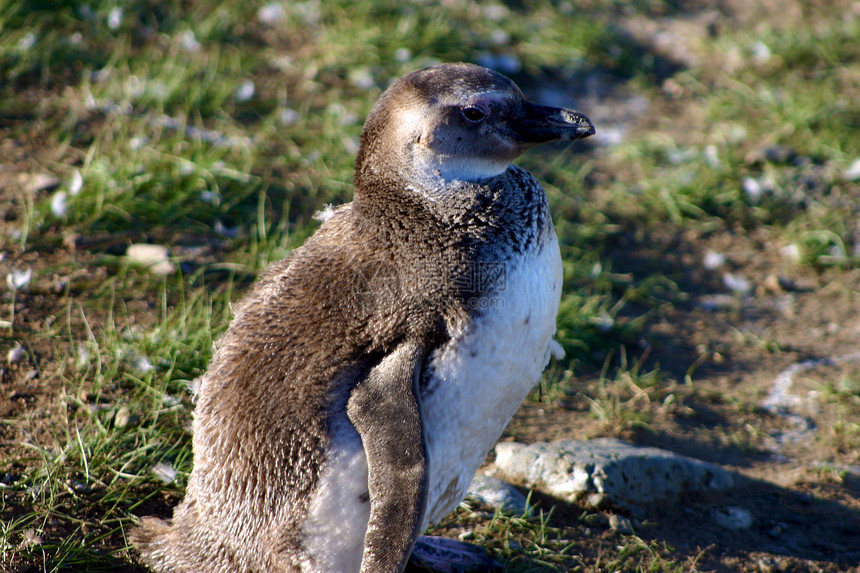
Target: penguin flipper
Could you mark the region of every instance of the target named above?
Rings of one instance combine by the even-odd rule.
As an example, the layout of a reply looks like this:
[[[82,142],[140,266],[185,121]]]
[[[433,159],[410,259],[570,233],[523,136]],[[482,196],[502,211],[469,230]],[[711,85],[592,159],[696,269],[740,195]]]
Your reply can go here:
[[[361,572],[400,572],[405,565],[418,535],[426,506],[427,475],[426,466],[426,452],[418,398],[418,380],[425,351],[421,343],[406,341],[390,353],[355,386],[347,402],[347,415],[361,437],[367,460],[370,516],[364,542]]]

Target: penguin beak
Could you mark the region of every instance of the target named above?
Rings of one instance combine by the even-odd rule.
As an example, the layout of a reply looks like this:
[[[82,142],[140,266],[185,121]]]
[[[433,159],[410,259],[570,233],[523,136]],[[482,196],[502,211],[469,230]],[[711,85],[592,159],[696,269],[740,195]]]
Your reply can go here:
[[[543,106],[525,101],[522,108],[522,112],[519,117],[511,122],[511,127],[521,141],[526,144],[535,145],[555,140],[575,140],[584,138],[595,134],[595,128],[591,121],[583,114],[571,109]]]

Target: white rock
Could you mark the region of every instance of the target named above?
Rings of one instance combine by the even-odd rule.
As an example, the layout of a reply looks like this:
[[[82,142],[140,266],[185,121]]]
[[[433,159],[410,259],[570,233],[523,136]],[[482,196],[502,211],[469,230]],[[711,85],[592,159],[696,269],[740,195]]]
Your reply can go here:
[[[496,445],[496,467],[505,475],[565,500],[573,500],[590,493],[604,493],[610,502],[622,506],[637,505],[675,498],[684,493],[700,491],[726,490],[735,485],[735,476],[721,467],[656,448],[634,446],[614,439],[602,438],[588,441],[563,440],[551,443],[543,442],[527,445],[511,442],[502,442]]]
[[[504,511],[515,514],[520,515],[528,511],[526,496],[511,485],[497,478],[481,474],[477,474],[473,479],[467,491],[467,497],[474,499],[494,508],[500,508]]]

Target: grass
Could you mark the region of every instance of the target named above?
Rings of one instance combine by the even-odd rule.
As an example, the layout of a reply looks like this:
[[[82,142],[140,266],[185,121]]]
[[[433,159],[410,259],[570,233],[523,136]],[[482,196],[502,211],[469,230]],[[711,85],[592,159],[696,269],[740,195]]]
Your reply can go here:
[[[5,224],[0,235],[0,250],[15,269],[34,268],[32,281],[2,300],[2,349],[23,348],[24,358],[7,362],[6,377],[22,380],[17,413],[5,418],[0,565],[10,570],[110,570],[135,564],[125,536],[136,515],[176,504],[190,469],[190,383],[205,370],[212,347],[229,320],[229,304],[268,263],[284,256],[317,228],[311,216],[326,204],[349,201],[352,165],[362,120],[390,79],[424,64],[456,60],[502,62],[523,85],[552,80],[577,93],[595,71],[651,101],[663,100],[668,76],[684,101],[698,101],[691,127],[676,138],[660,135],[656,118],[611,149],[577,155],[565,148],[534,151],[520,162],[545,182],[563,247],[565,282],[558,336],[569,357],[553,366],[547,397],[555,402],[568,395],[578,374],[604,370],[584,394],[607,434],[648,427],[673,394],[667,375],[624,348],[636,348],[648,321],[682,298],[677,275],[652,264],[643,272],[627,272],[625,253],[634,244],[665,253],[643,229],[658,228],[667,235],[771,227],[783,243],[798,245],[803,265],[857,269],[857,184],[842,175],[859,153],[860,23],[833,18],[813,29],[724,30],[704,47],[706,60],[744,55],[729,74],[722,65],[677,69],[661,56],[635,42],[614,23],[627,16],[662,17],[676,15],[676,3],[596,1],[581,5],[543,0],[521,3],[328,2],[270,3],[217,0],[189,3],[12,1],[0,4],[0,121],[9,169],[21,174],[46,173],[58,182],[34,191],[22,179],[0,191]],[[666,545],[629,534],[593,553],[574,543],[580,524],[558,523],[548,506],[534,518],[462,513],[456,518],[514,571],[681,571],[696,565]],[[827,439],[840,451],[856,446],[856,387],[848,380],[825,391],[838,413]],[[177,274],[159,278],[129,266],[123,255],[129,243],[168,244]],[[778,145],[792,147],[790,160],[755,159],[756,152]],[[744,192],[746,180],[755,181],[762,193]],[[766,44],[769,58],[749,57]]]

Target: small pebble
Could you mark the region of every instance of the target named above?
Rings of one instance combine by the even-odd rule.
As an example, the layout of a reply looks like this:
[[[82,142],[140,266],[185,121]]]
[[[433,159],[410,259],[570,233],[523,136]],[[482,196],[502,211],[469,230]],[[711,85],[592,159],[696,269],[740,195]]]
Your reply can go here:
[[[114,427],[119,428],[125,428],[128,424],[131,418],[129,410],[127,406],[121,406],[115,413],[113,421]]]
[[[800,261],[800,247],[796,244],[790,244],[780,248],[779,252],[781,256],[792,261]]]
[[[781,294],[783,290],[781,283],[777,275],[769,274],[764,280],[761,286],[765,292],[773,294]]]
[[[749,528],[752,524],[754,520],[751,512],[743,508],[736,506],[730,506],[718,509],[714,513],[714,521],[719,525],[727,529],[734,530],[740,530]]]
[[[609,525],[612,530],[622,534],[633,534],[634,532],[633,524],[629,518],[616,514],[609,514]]]
[[[586,502],[587,506],[591,508],[598,509],[603,507],[607,505],[608,498],[605,494],[601,493],[592,493],[587,496]]]
[[[61,180],[59,178],[49,174],[43,173],[37,173],[39,174],[23,175],[19,176],[19,179],[22,183],[26,191],[34,193],[51,190],[57,187],[61,184]]]

